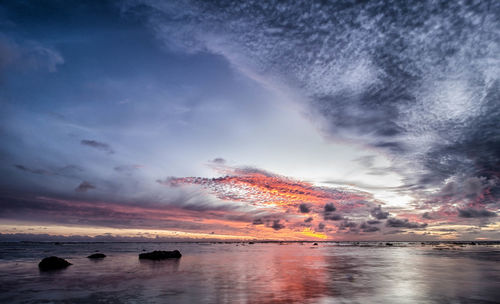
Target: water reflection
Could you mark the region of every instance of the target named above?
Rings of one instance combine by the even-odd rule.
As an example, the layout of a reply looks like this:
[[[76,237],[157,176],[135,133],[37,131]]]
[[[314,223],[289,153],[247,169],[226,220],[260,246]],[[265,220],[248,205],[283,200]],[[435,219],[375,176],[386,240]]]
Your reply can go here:
[[[466,248],[456,251],[438,251],[425,247],[344,247],[321,245],[314,249],[298,244],[280,245],[272,244],[257,244],[250,246],[236,246],[232,244],[219,244],[212,246],[201,246],[194,244],[184,244],[174,245],[184,254],[180,260],[151,261],[138,259],[138,245],[120,244],[101,248],[108,256],[98,263],[86,258],[82,253],[94,248],[73,246],[69,252],[62,246],[58,249],[51,249],[51,254],[63,256],[74,264],[61,272],[43,274],[38,272],[36,259],[16,258],[9,260],[0,260],[0,303],[65,303],[69,302],[92,303],[97,301],[115,303],[286,303],[493,303],[500,297],[499,289],[500,277],[499,251],[495,248],[470,249]],[[172,250],[164,245],[150,244],[147,250],[158,249]],[[34,254],[37,248],[29,248]],[[38,248],[42,256],[44,248]]]
[[[139,263],[143,266],[148,267],[152,272],[167,273],[172,272],[176,272],[178,271],[181,260],[179,259],[156,260],[154,260],[138,259]]]

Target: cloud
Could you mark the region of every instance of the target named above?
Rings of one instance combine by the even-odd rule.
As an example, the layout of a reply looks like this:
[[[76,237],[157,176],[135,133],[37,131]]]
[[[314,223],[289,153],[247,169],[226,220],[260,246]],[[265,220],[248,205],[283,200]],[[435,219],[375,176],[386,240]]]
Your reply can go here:
[[[405,219],[390,218],[386,221],[386,225],[387,227],[404,228],[424,228],[428,225],[425,223],[421,223],[411,222],[410,223],[408,219]]]
[[[204,242],[213,241],[220,241],[220,235],[205,235],[201,236],[197,235],[189,235],[181,234],[170,236],[161,236],[145,232],[141,235],[132,236],[128,236],[108,234],[104,234],[92,236],[86,235],[58,235],[42,233],[0,233],[0,241],[5,242],[83,242],[144,242],[148,243],[155,242],[181,242],[206,241]]]
[[[87,191],[92,189],[96,189],[96,187],[90,183],[86,181],[82,181],[76,189],[75,187],[75,191],[78,192],[87,192]]]
[[[389,212],[386,212],[382,211],[382,209],[380,205],[377,207],[373,208],[370,212],[370,213],[374,218],[379,220],[383,219],[387,219],[389,215]]]
[[[206,208],[202,210],[191,210],[165,202],[155,205],[143,200],[131,202],[116,202],[72,200],[48,197],[14,196],[0,196],[0,219],[8,219],[12,221],[27,221],[31,223],[46,223],[64,225],[70,224],[86,227],[103,227],[141,229],[167,230],[201,232],[212,231],[222,231],[226,234],[246,235],[249,223],[254,216],[253,212],[212,208]],[[270,230],[273,221],[269,221],[269,227],[255,226],[251,233],[255,235],[263,235]]]
[[[281,223],[280,224],[280,220],[273,220],[272,223],[271,228],[273,228],[275,230],[279,230],[285,228],[285,225]]]
[[[380,228],[373,226],[371,226],[366,223],[362,223],[360,226],[360,230],[361,228],[363,232],[375,232],[380,230]]]
[[[425,212],[422,214],[422,218],[425,219],[433,219],[433,218],[429,212]]]
[[[373,155],[370,155],[366,156],[360,157],[354,160],[363,166],[367,168],[372,168],[374,165],[375,160],[375,156]]]
[[[473,178],[484,178],[487,183],[500,177],[500,138],[496,135],[500,125],[499,87],[500,63],[496,58],[500,50],[500,42],[496,37],[500,22],[497,17],[498,5],[495,1],[470,2],[428,1],[413,3],[360,2],[347,6],[340,3],[266,3],[251,1],[227,3],[195,1],[187,2],[145,0],[128,3],[123,10],[133,11],[141,5],[150,8],[145,13],[152,27],[169,48],[189,52],[209,52],[223,56],[244,74],[268,86],[298,92],[318,126],[327,138],[343,138],[360,142],[392,154],[392,168],[404,177],[405,185],[414,185],[410,194],[419,196],[424,200],[429,194],[429,190],[443,185],[451,178],[461,183]],[[499,201],[500,187],[498,183],[490,187],[487,196],[479,195],[477,184],[462,187],[464,195],[487,201]],[[359,159],[363,165],[373,166],[372,158]],[[383,174],[385,170],[374,170],[374,174]]]
[[[156,182],[169,187],[181,190],[187,185],[197,185],[221,201],[228,201],[232,203],[242,203],[233,206],[254,210],[259,216],[249,220],[254,226],[262,224],[277,231],[286,228],[300,233],[305,226],[314,229],[309,223],[318,218],[329,221],[337,221],[346,222],[340,226],[352,232],[356,232],[357,222],[347,220],[344,215],[348,214],[358,219],[367,219],[369,215],[369,210],[373,209],[377,202],[372,196],[364,192],[348,190],[343,188],[325,187],[316,186],[310,183],[297,180],[254,168],[237,168],[225,167],[224,176],[212,178],[196,177],[170,177]],[[364,228],[368,230],[375,231],[375,228]],[[327,232],[334,234],[333,230]],[[285,228],[285,222],[289,224]],[[310,234],[314,235],[313,229]]]
[[[325,213],[323,218],[325,219],[323,220],[327,220],[338,221],[344,219],[344,217],[338,214],[334,213]]]
[[[121,165],[119,166],[115,166],[114,169],[117,172],[122,173],[128,175],[130,175],[142,167],[141,165]]]
[[[326,205],[325,203],[324,210],[326,212],[332,212],[336,211],[336,209],[333,203],[327,203]]]
[[[101,142],[93,140],[81,140],[81,144],[87,146],[112,154],[114,153],[114,151],[108,144]]]
[[[357,228],[357,223],[350,221],[347,219],[340,223],[339,228],[339,230],[346,230],[355,231],[356,226]]]
[[[496,213],[485,209],[467,208],[463,209],[458,209],[458,216],[462,218],[479,218],[496,217],[497,215]]]
[[[303,203],[304,204],[300,204],[299,207],[299,211],[302,213],[309,213],[311,210],[309,206],[307,204]]]
[[[28,172],[34,174],[49,176],[57,175],[58,176],[71,177],[75,177],[77,176],[79,172],[80,172],[84,170],[78,166],[73,165],[69,165],[61,167],[49,169],[32,168],[24,165],[17,164],[13,166],[21,171]]]
[[[22,171],[23,171],[35,174],[44,175],[51,175],[51,173],[45,170],[41,169],[36,169],[25,167],[24,165],[20,165],[18,164],[13,166]]]
[[[216,158],[211,161],[213,163],[217,164],[221,164],[221,165],[226,163],[226,160],[223,158],[219,158],[221,157],[217,158]]]
[[[252,222],[253,225],[263,225],[264,223],[262,219],[260,218],[256,219],[255,218]]]
[[[57,66],[62,64],[65,62],[63,56],[56,50],[37,41],[29,40],[15,41],[9,38],[4,35],[0,34],[0,76],[6,73],[7,69],[30,70],[46,70],[50,72],[54,72],[57,70]]]
[[[224,200],[245,202],[255,206],[279,206],[283,208],[290,208],[302,204],[307,204],[307,208],[320,208],[326,204],[331,204],[326,208],[331,208],[333,200],[337,205],[336,209],[344,211],[359,208],[365,205],[364,200],[372,200],[372,196],[364,192],[341,189],[337,189],[332,187],[318,187],[310,183],[296,180],[254,168],[232,168],[228,167],[225,172],[229,175],[215,178],[187,177],[182,178],[172,177],[162,180],[158,180],[158,183],[168,186],[173,187],[189,184],[199,185],[213,193],[219,199]]]

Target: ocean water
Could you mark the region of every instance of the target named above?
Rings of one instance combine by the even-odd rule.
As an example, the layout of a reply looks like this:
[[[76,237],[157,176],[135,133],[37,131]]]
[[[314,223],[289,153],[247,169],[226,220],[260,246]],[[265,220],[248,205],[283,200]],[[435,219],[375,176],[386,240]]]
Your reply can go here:
[[[406,243],[397,243],[393,246],[380,246],[376,243],[365,243],[356,246],[350,243],[321,243],[317,246],[307,243],[280,244],[276,243],[235,244],[155,243],[0,243],[0,303],[500,303],[500,247],[496,245],[437,246]],[[179,249],[183,255],[180,260],[150,261],[138,260],[138,254],[144,251]],[[37,265],[42,258],[53,255],[62,257],[74,264],[63,270],[51,272],[39,272]],[[97,251],[107,254],[107,258],[99,261],[88,260],[86,256]]]

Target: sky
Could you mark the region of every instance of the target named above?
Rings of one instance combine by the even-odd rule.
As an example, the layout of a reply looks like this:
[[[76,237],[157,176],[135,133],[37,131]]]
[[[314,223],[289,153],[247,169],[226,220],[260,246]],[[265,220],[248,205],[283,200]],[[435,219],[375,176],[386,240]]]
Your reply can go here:
[[[0,2],[0,240],[339,240],[500,240],[500,1],[421,1],[409,4],[403,1],[168,1],[151,0],[109,1],[15,1]]]

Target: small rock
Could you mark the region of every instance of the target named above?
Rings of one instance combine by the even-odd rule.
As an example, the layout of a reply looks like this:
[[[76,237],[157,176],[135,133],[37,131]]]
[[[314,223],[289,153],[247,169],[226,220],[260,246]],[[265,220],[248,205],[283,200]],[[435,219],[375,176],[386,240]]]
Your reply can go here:
[[[93,259],[99,259],[104,258],[107,256],[104,254],[100,253],[96,253],[91,255],[90,255],[86,258]]]
[[[314,243],[313,246],[318,246],[318,243]]]
[[[42,260],[38,265],[40,270],[45,271],[61,269],[65,268],[71,265],[73,265],[72,264],[65,260],[61,258],[54,256],[50,256],[52,257],[47,257]]]
[[[144,253],[139,254],[139,259],[143,259],[158,260],[173,258],[181,258],[181,253],[177,250],[173,250],[175,251],[156,251]]]

